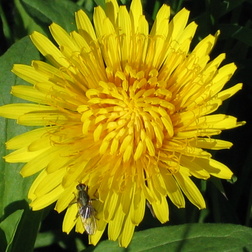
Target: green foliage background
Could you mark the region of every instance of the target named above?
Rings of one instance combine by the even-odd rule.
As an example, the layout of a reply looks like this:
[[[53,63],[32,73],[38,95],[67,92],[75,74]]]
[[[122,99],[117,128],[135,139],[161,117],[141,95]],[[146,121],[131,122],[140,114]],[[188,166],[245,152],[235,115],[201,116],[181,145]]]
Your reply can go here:
[[[177,209],[170,204],[170,222],[163,226],[147,212],[144,220],[138,228],[128,249],[119,248],[116,242],[107,241],[106,234],[96,248],[87,244],[87,234],[82,235],[71,232],[69,236],[61,232],[63,214],[58,214],[52,210],[53,206],[41,211],[33,212],[28,208],[27,191],[35,177],[31,177],[23,179],[19,173],[22,164],[7,164],[0,158],[0,251],[16,252],[21,251],[27,252],[34,251],[38,252],[47,251],[132,251],[214,251],[252,251],[252,140],[251,122],[252,96],[252,0],[185,0],[151,1],[143,0],[144,10],[148,20],[151,24],[159,8],[163,3],[169,4],[172,8],[174,14],[184,7],[191,11],[190,19],[195,21],[199,25],[197,33],[193,42],[194,46],[202,38],[210,33],[214,34],[218,30],[222,31],[217,44],[211,55],[214,56],[224,52],[228,55],[224,63],[235,62],[239,69],[228,85],[232,85],[239,82],[245,83],[243,89],[222,107],[222,112],[236,116],[240,120],[246,120],[247,124],[240,128],[223,133],[220,138],[233,142],[234,146],[229,150],[221,151],[213,154],[215,158],[229,166],[236,176],[237,180],[221,182],[213,179],[199,184],[208,206],[206,210],[199,211],[188,202],[186,209]],[[14,63],[30,64],[33,59],[40,59],[40,56],[27,35],[36,30],[49,36],[48,27],[52,22],[56,22],[69,31],[75,30],[74,12],[81,8],[85,10],[92,19],[92,10],[97,4],[104,5],[104,0],[0,0],[0,105],[17,101],[17,98],[10,96],[10,89],[12,85],[25,83],[10,72]],[[28,130],[26,127],[17,126],[15,121],[0,118],[0,156],[6,155],[4,143],[12,137]],[[129,5],[130,0],[120,0],[121,4]]]

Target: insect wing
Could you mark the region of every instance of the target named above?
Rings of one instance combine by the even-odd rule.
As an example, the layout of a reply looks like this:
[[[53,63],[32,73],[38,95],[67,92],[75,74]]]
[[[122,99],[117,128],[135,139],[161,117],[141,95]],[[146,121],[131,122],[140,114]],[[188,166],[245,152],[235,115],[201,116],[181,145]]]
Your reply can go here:
[[[96,224],[95,213],[95,209],[91,206],[93,205],[88,204],[88,205],[80,207],[79,210],[79,214],[81,218],[83,225],[87,233],[90,235],[94,234],[96,230]]]
[[[96,231],[96,220],[94,216],[93,215],[88,218],[85,218],[81,217],[83,225],[86,231],[89,235],[93,235]]]

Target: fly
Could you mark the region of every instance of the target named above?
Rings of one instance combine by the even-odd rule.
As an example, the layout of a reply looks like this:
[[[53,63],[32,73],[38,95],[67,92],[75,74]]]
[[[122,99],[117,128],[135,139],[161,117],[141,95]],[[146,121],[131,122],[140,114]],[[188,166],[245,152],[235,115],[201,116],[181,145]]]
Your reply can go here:
[[[87,186],[84,184],[78,184],[76,187],[77,191],[78,189],[77,199],[78,209],[78,213],[81,218],[83,225],[87,233],[90,235],[94,234],[96,231],[96,221],[95,217],[96,211],[94,207],[92,205],[92,198],[91,200],[88,194],[88,186]]]

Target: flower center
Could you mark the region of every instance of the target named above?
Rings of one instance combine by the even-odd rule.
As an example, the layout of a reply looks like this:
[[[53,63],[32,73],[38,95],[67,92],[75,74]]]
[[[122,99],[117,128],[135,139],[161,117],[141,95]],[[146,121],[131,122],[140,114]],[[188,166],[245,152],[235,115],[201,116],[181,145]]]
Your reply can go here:
[[[78,111],[82,114],[83,130],[83,135],[92,134],[95,142],[100,141],[100,154],[109,153],[112,155],[117,154],[121,154],[125,162],[131,158],[138,159],[143,155],[155,156],[157,149],[161,148],[163,143],[164,138],[171,138],[174,134],[171,116],[174,114],[175,106],[170,102],[172,98],[172,93],[166,89],[166,83],[158,78],[158,72],[155,68],[148,72],[144,71],[136,71],[129,66],[125,67],[124,72],[118,71],[114,74],[111,73],[110,69],[106,69],[108,78],[108,82],[100,81],[97,89],[90,89],[85,93],[88,100],[87,105],[83,105],[79,106]]]

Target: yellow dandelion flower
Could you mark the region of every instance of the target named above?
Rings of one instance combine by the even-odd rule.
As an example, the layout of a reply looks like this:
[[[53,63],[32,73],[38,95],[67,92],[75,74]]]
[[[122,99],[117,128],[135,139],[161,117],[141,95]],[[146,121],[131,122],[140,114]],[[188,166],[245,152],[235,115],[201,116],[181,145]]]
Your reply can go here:
[[[81,10],[76,13],[77,30],[69,34],[61,27],[54,23],[50,26],[50,31],[58,47],[42,34],[35,32],[31,35],[32,42],[51,64],[33,60],[31,66],[15,64],[13,68],[14,73],[33,86],[14,86],[11,94],[34,103],[11,104],[0,107],[0,115],[9,118],[16,119],[18,124],[29,126],[40,126],[36,129],[15,137],[6,143],[7,148],[16,150],[4,158],[8,162],[26,162],[20,173],[25,177],[39,172],[29,191],[28,197],[33,210],[38,210],[56,202],[55,210],[61,212],[66,209],[63,225],[63,231],[69,233],[74,227],[77,232],[85,232],[84,228],[88,229],[90,244],[97,244],[107,226],[109,239],[119,241],[120,246],[128,246],[135,229],[143,219],[147,203],[151,206],[156,217],[162,223],[169,221],[169,212],[167,198],[179,208],[185,207],[185,196],[199,209],[205,208],[205,201],[191,178],[207,179],[211,176],[223,179],[231,179],[232,173],[227,166],[211,158],[207,149],[216,150],[230,148],[232,143],[212,138],[223,130],[234,128],[243,124],[234,117],[223,114],[212,114],[223,102],[241,89],[242,83],[221,91],[236,70],[236,66],[232,63],[219,67],[226,55],[222,54],[210,61],[209,55],[216,41],[218,34],[205,37],[194,49],[190,51],[190,45],[197,26],[194,22],[187,24],[189,11],[183,9],[169,22],[170,8],[164,4],[158,12],[154,24],[150,30],[142,9],[141,0],[133,0],[129,11],[123,6],[118,6],[116,0],[107,0],[105,11],[99,6],[94,9],[93,25],[85,13]],[[82,213],[88,208],[89,212]],[[83,226],[85,220],[89,221]]]

